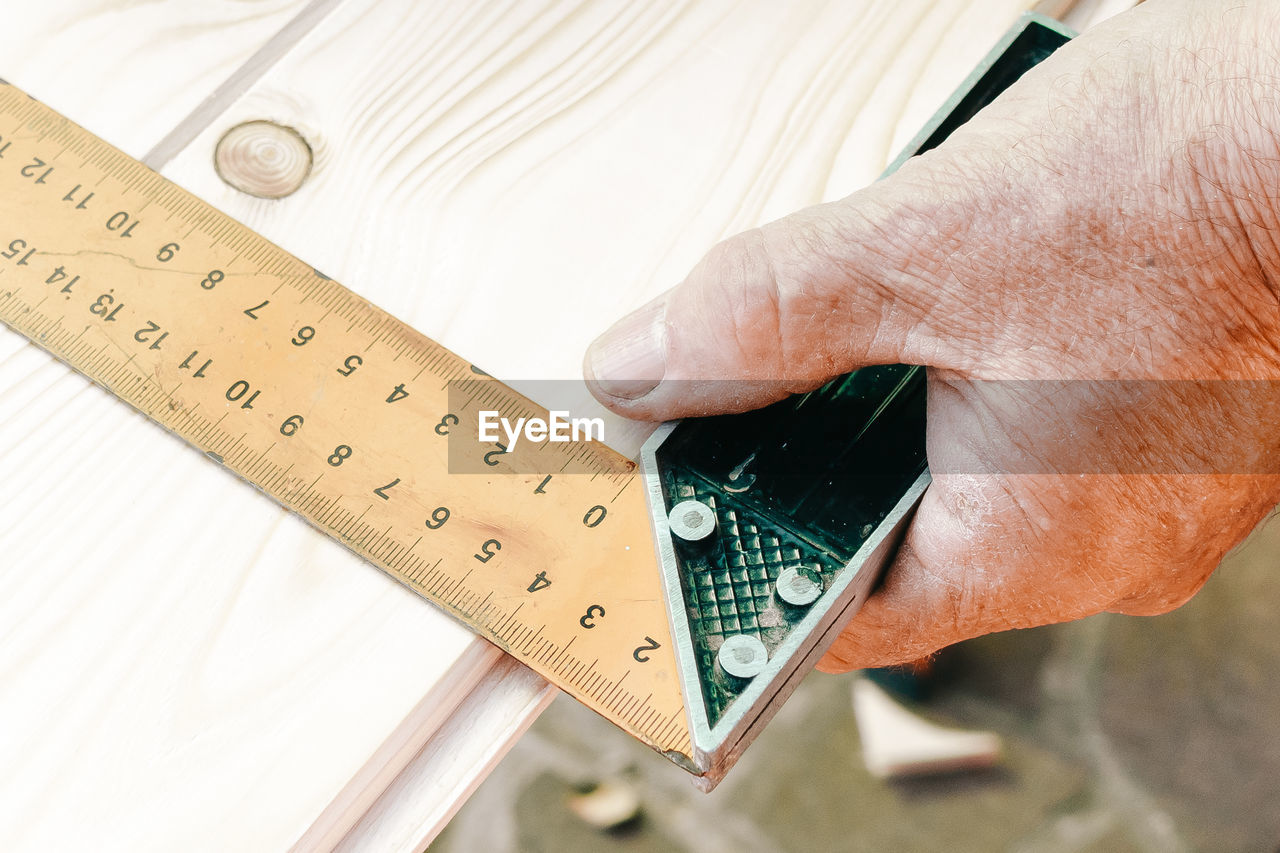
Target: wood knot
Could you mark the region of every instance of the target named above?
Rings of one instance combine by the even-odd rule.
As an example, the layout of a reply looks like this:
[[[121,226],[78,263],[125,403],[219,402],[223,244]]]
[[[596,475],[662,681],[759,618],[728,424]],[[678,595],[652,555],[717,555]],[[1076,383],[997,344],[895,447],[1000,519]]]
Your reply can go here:
[[[310,173],[313,163],[312,148],[296,129],[263,120],[255,120],[240,124],[226,131],[217,144],[214,157],[216,171],[223,181],[239,191],[261,198],[276,199],[286,197],[300,188]]]

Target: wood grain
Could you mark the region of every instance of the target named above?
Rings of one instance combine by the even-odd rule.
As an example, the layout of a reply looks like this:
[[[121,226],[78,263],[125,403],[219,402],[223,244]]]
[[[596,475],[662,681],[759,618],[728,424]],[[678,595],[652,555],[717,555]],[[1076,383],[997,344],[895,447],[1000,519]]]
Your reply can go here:
[[[137,158],[141,158],[277,32],[308,6],[308,0],[153,0],[143,3],[120,0],[18,0],[5,3],[0,31],[0,76]]]
[[[1082,31],[1113,16],[1129,9],[1143,0],[1080,0],[1061,18],[1064,22],[1078,31]]]
[[[811,203],[838,197],[872,181],[1029,2],[845,3],[669,2],[645,4],[594,2],[407,4],[385,14],[352,2],[334,14],[210,127],[167,173],[489,371],[523,388],[521,380],[565,380],[561,393],[585,411],[593,408],[578,382],[582,351],[601,326],[679,280],[717,240]],[[316,154],[312,177],[297,195],[280,204],[247,199],[217,179],[206,153],[222,132],[249,120],[269,120],[300,130]],[[618,449],[633,453],[647,431],[611,419],[609,433]],[[352,54],[368,58],[356,65],[333,60]],[[335,223],[317,240],[317,222]]]
[[[550,405],[549,393],[585,412],[593,408],[576,380],[582,348],[609,320],[678,280],[707,246],[724,236],[810,203],[837,197],[872,180],[1025,6],[1021,3],[862,4],[855,14],[845,4],[795,3],[784,10],[757,3],[547,3],[536,6],[489,3],[406,9],[388,19],[349,4],[301,44],[198,139],[170,173],[290,249],[309,252],[323,268],[465,356],[520,386]],[[314,173],[299,193],[281,206],[240,197],[219,182],[200,152],[236,123],[259,118],[299,128],[317,153]],[[408,800],[381,804],[346,840],[350,849],[401,839],[395,849],[411,850],[429,836]],[[610,420],[611,442],[633,453],[647,430]],[[405,791],[429,785],[431,771],[414,764],[395,785]],[[344,222],[318,255],[311,223],[315,221]],[[335,68],[333,55],[368,55],[368,64]],[[288,205],[305,205],[305,219],[290,214]],[[563,380],[555,389],[535,381]]]
[[[175,159],[166,173],[463,355],[548,403],[596,414],[578,380],[580,354],[591,337],[614,317],[675,282],[715,240],[804,205],[842,195],[872,180],[994,42],[1025,4],[913,3],[802,3],[780,8],[765,3],[718,2],[638,4],[553,2],[534,5],[492,2],[421,5],[349,4],[332,15]],[[207,155],[228,128],[257,119],[297,128],[316,154],[312,175],[299,191],[280,203],[250,199],[222,183]],[[364,822],[347,839],[348,846],[396,837],[407,851],[425,836],[412,808],[378,804],[378,834]],[[609,436],[616,447],[633,453],[647,430],[611,420]],[[413,765],[395,785],[402,790],[423,789],[432,772]],[[336,56],[363,56],[361,63],[334,62]]]
[[[342,853],[403,851],[409,853],[422,849],[457,811],[477,785],[556,693],[554,688],[511,658],[505,658],[484,674],[484,678],[377,801],[372,804],[336,849]],[[489,738],[476,737],[477,732],[491,733]]]
[[[6,510],[0,536],[0,758],[7,770],[0,802],[0,848],[14,849],[276,849],[288,847],[325,813],[360,812],[360,792],[376,791],[499,658],[461,632],[409,607],[400,621],[384,619],[376,595],[351,598],[337,614],[325,610],[342,591],[323,586],[324,548],[296,521],[186,452],[172,440],[8,332],[0,333],[0,503]],[[0,38],[3,75],[140,157],[305,6],[302,2],[99,4],[53,2],[8,9]],[[377,653],[379,643],[419,647],[418,661],[408,667]],[[388,713],[375,703],[383,684],[402,699]],[[336,641],[348,664],[325,661]],[[76,591],[63,579],[88,575],[89,585]],[[255,575],[258,564],[278,567],[276,574]]]

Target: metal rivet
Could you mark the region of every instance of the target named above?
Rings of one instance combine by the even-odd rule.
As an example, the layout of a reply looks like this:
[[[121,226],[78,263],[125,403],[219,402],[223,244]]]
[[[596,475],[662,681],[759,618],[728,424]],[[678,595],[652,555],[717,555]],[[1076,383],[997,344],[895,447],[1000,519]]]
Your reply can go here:
[[[668,517],[669,524],[672,534],[683,541],[696,542],[704,540],[714,532],[716,525],[715,515],[712,509],[702,502],[690,499],[676,504],[671,510]]]
[[[762,672],[768,661],[768,652],[761,640],[752,635],[736,635],[725,639],[717,654],[717,660],[721,668],[730,675],[742,679],[750,679]]]
[[[823,590],[821,583],[816,581],[795,567],[787,567],[780,573],[775,585],[776,594],[785,602],[795,606],[805,606],[814,602],[821,594]]]

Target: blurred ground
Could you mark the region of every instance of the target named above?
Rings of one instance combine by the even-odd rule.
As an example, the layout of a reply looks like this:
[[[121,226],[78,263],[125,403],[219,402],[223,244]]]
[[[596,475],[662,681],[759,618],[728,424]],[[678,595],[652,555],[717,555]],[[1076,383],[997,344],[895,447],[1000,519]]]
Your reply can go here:
[[[905,782],[879,783],[863,770],[850,698],[852,676],[811,675],[715,793],[699,794],[680,772],[568,698],[560,697],[500,765],[431,848],[432,853],[539,851],[609,853],[804,851],[1017,851],[1021,853],[1067,853],[1071,851],[1280,851],[1280,577],[1280,521],[1273,519],[1223,565],[1193,602],[1168,616],[1146,619],[1111,616],[971,641],[941,660],[933,697],[919,710],[934,722],[998,731],[1005,740],[1005,757],[997,769]],[[573,794],[611,779],[635,788],[642,805],[641,817],[617,831],[596,831],[567,807]]]

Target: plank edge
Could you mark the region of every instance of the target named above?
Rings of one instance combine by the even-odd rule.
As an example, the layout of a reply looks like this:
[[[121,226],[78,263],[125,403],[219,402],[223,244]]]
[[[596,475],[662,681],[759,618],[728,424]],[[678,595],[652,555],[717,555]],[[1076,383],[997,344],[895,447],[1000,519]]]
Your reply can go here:
[[[341,853],[418,853],[429,845],[522,734],[560,691],[515,659],[505,656],[491,669],[440,730],[408,764],[334,849]],[[476,732],[486,732],[488,739],[477,739]]]

